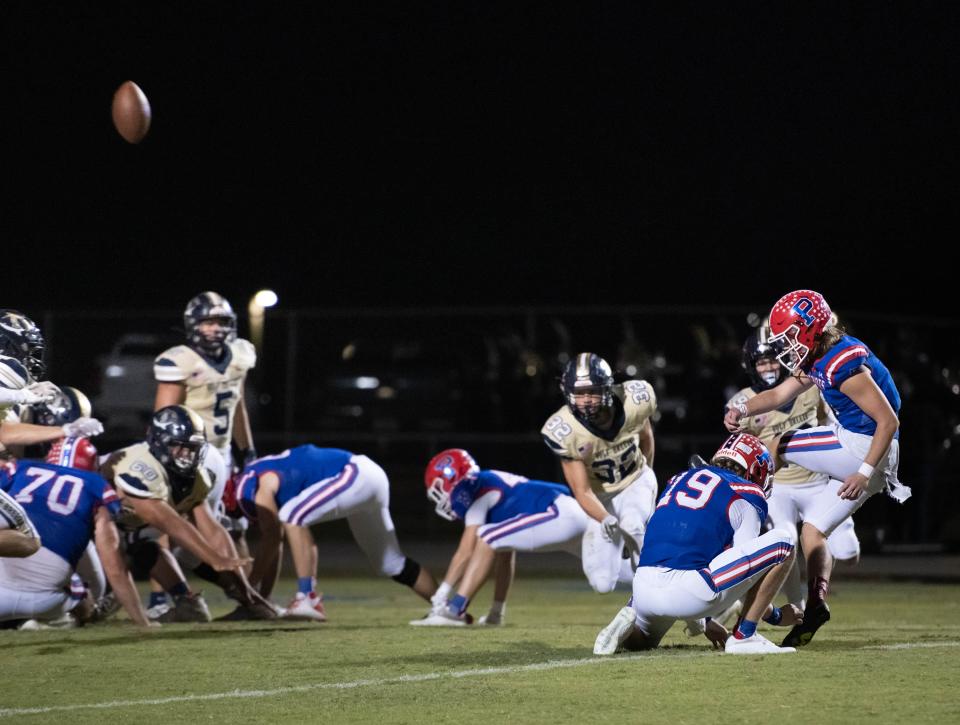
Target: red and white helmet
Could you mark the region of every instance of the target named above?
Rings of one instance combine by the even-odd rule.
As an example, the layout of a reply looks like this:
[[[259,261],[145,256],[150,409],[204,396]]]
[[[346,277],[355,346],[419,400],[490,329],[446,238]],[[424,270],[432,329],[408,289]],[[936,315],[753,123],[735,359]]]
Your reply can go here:
[[[90,471],[97,471],[98,467],[97,449],[87,437],[63,437],[53,443],[45,458],[47,463]]]
[[[738,433],[730,436],[716,452],[710,462],[715,463],[721,459],[728,459],[743,468],[747,479],[761,487],[768,498],[772,487],[772,477],[775,467],[769,451],[759,438],[746,433]]]
[[[435,455],[430,461],[425,471],[424,478],[427,498],[436,504],[436,513],[447,520],[455,520],[450,498],[455,487],[464,479],[476,477],[480,471],[479,466],[470,454],[464,449],[447,449]]]
[[[779,362],[792,372],[802,369],[808,369],[814,361],[809,359],[810,353],[821,339],[824,329],[831,323],[832,311],[822,295],[812,290],[797,290],[783,296],[772,308],[769,317],[771,335],[770,342],[782,344],[783,348],[778,357]]]

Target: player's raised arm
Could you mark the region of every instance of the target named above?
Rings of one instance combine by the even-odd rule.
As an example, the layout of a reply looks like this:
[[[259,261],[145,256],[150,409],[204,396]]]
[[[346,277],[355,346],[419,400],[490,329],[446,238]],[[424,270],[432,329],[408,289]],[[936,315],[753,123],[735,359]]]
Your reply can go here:
[[[774,410],[781,407],[812,386],[813,382],[807,377],[790,376],[774,388],[759,393],[750,399],[737,403],[725,411],[724,424],[728,431],[736,432],[742,429],[740,422],[741,418],[745,418]]]

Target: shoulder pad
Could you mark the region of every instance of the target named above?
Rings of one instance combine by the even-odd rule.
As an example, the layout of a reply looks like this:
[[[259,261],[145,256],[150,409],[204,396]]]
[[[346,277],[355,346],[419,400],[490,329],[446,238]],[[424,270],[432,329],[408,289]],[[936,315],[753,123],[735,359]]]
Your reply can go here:
[[[646,380],[628,380],[623,384],[624,390],[624,407],[629,417],[634,416],[643,419],[649,418],[657,409],[657,401],[655,392],[652,386]]]
[[[730,398],[725,407],[730,408],[737,404],[745,404],[752,396],[749,394],[753,392],[749,387],[742,389],[736,394]]]
[[[134,496],[149,498],[166,498],[168,483],[167,475],[161,464],[149,453],[146,444],[140,443],[114,452],[102,469],[106,477],[124,492]]]
[[[191,369],[194,365],[198,356],[188,346],[180,345],[169,349],[160,354],[154,361],[154,378],[160,382],[179,382],[187,379],[191,373]]]
[[[238,338],[231,343],[232,352],[234,356],[234,364],[247,369],[255,367],[257,360],[256,350],[253,344],[247,340],[242,338]]]
[[[0,355],[0,385],[6,388],[14,390],[19,390],[25,388],[31,381],[30,375],[22,364],[14,358]]]

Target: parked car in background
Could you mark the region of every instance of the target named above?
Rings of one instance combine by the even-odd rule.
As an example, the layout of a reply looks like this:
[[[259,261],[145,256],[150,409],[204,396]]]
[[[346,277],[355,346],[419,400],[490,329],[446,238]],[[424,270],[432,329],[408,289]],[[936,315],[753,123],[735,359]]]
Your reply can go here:
[[[169,347],[181,343],[182,339],[173,335],[130,333],[121,336],[107,354],[98,359],[99,381],[99,393],[92,401],[96,417],[104,423],[107,435],[118,438],[142,436],[152,415],[156,386],[153,374],[153,362],[158,354]]]

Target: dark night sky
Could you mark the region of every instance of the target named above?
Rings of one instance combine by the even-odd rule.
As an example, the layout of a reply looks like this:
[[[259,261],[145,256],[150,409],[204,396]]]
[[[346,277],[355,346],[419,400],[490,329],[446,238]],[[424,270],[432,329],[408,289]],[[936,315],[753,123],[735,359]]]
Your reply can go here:
[[[819,287],[836,307],[957,317],[948,305],[955,269],[935,247],[956,244],[959,110],[956,42],[960,9],[952,3],[706,4],[607,2],[569,4],[507,2],[361,3],[320,2],[293,11],[284,3],[14,2],[0,8],[0,57],[4,70],[3,228],[7,263],[5,304],[36,313],[49,308],[178,308],[199,288],[216,288],[240,301],[259,286],[272,285],[288,306],[769,302],[794,287]],[[108,119],[112,92],[127,78],[138,82],[154,106],[154,128],[141,146],[129,146],[116,135]],[[920,283],[923,296],[902,292]]]

